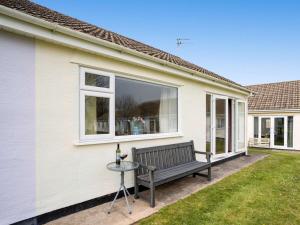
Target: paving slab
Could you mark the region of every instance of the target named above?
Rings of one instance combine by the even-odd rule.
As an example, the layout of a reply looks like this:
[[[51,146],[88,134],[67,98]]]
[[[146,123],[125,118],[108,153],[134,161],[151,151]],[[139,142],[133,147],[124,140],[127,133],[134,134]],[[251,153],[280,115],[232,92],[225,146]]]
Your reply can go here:
[[[156,188],[156,207],[154,208],[149,207],[147,200],[149,197],[149,191],[140,192],[140,198],[133,203],[133,210],[132,214],[128,214],[124,197],[117,200],[110,214],[106,214],[110,203],[106,203],[95,207],[72,214],[47,223],[47,225],[122,225],[127,225],[135,223],[141,219],[149,216],[165,206],[171,204],[192,194],[208,186],[213,184],[234,173],[266,157],[266,154],[253,154],[248,156],[243,156],[230,161],[225,162],[212,168],[212,179],[209,183],[205,177],[196,176],[195,178],[190,176],[160,186]]]

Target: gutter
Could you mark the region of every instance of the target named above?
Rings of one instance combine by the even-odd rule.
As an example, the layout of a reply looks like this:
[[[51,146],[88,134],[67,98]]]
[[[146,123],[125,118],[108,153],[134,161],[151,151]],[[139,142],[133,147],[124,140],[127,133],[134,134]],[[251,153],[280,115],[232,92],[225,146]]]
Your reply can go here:
[[[279,110],[248,110],[248,114],[258,114],[273,113],[300,113],[300,109],[281,109]]]
[[[114,43],[103,40],[84,33],[67,28],[57,24],[46,21],[42,19],[37,18],[22,12],[2,6],[0,6],[0,13],[17,19],[23,21],[42,27],[49,29],[53,32],[57,32],[78,38],[82,40],[90,42],[112,49],[116,50],[122,53],[127,53],[127,54],[136,56],[140,58],[146,59],[153,62],[178,70],[186,72],[193,76],[200,77],[204,78],[213,82],[218,83],[225,86],[225,88],[229,86],[244,92],[249,95],[251,92],[250,90],[244,87],[230,83],[230,82],[225,81],[215,78],[203,73],[181,66],[168,62],[167,61],[150,56]]]

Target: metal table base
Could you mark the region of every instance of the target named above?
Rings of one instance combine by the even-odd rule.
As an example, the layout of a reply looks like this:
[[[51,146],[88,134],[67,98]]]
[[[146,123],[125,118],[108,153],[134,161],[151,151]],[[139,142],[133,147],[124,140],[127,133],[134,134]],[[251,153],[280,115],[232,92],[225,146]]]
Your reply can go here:
[[[117,193],[114,198],[114,199],[110,205],[110,207],[108,211],[108,214],[110,214],[112,208],[119,194],[119,193],[123,191],[127,207],[129,215],[130,214],[132,213],[132,208],[129,203],[128,200],[129,197],[131,197],[129,192],[125,186],[124,183],[124,171],[121,171],[121,180],[120,187]],[[134,203],[134,198],[133,201]],[[128,195],[128,199],[127,197]]]

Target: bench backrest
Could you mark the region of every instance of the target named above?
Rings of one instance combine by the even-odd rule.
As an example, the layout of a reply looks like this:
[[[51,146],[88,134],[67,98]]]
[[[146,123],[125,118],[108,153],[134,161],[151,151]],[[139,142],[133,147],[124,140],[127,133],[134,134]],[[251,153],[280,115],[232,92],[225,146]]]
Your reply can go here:
[[[157,170],[165,169],[168,168],[194,161],[196,160],[193,141],[189,141],[191,142],[180,143],[168,145],[159,146],[143,148],[132,148],[133,160],[137,162],[147,166],[152,165],[150,166],[155,166]],[[139,176],[148,172],[141,167],[137,171]]]

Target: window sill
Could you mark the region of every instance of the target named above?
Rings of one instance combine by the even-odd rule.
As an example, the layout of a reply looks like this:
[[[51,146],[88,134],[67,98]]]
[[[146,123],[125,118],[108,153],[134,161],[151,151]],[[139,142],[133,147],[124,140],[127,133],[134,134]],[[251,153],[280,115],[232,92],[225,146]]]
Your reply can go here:
[[[183,134],[181,133],[171,133],[167,134],[161,134],[147,135],[129,136],[122,136],[116,137],[112,139],[94,140],[80,140],[75,142],[74,145],[78,146],[89,145],[103,144],[110,143],[130,142],[133,141],[141,141],[146,140],[161,139],[170,138],[183,137]]]

